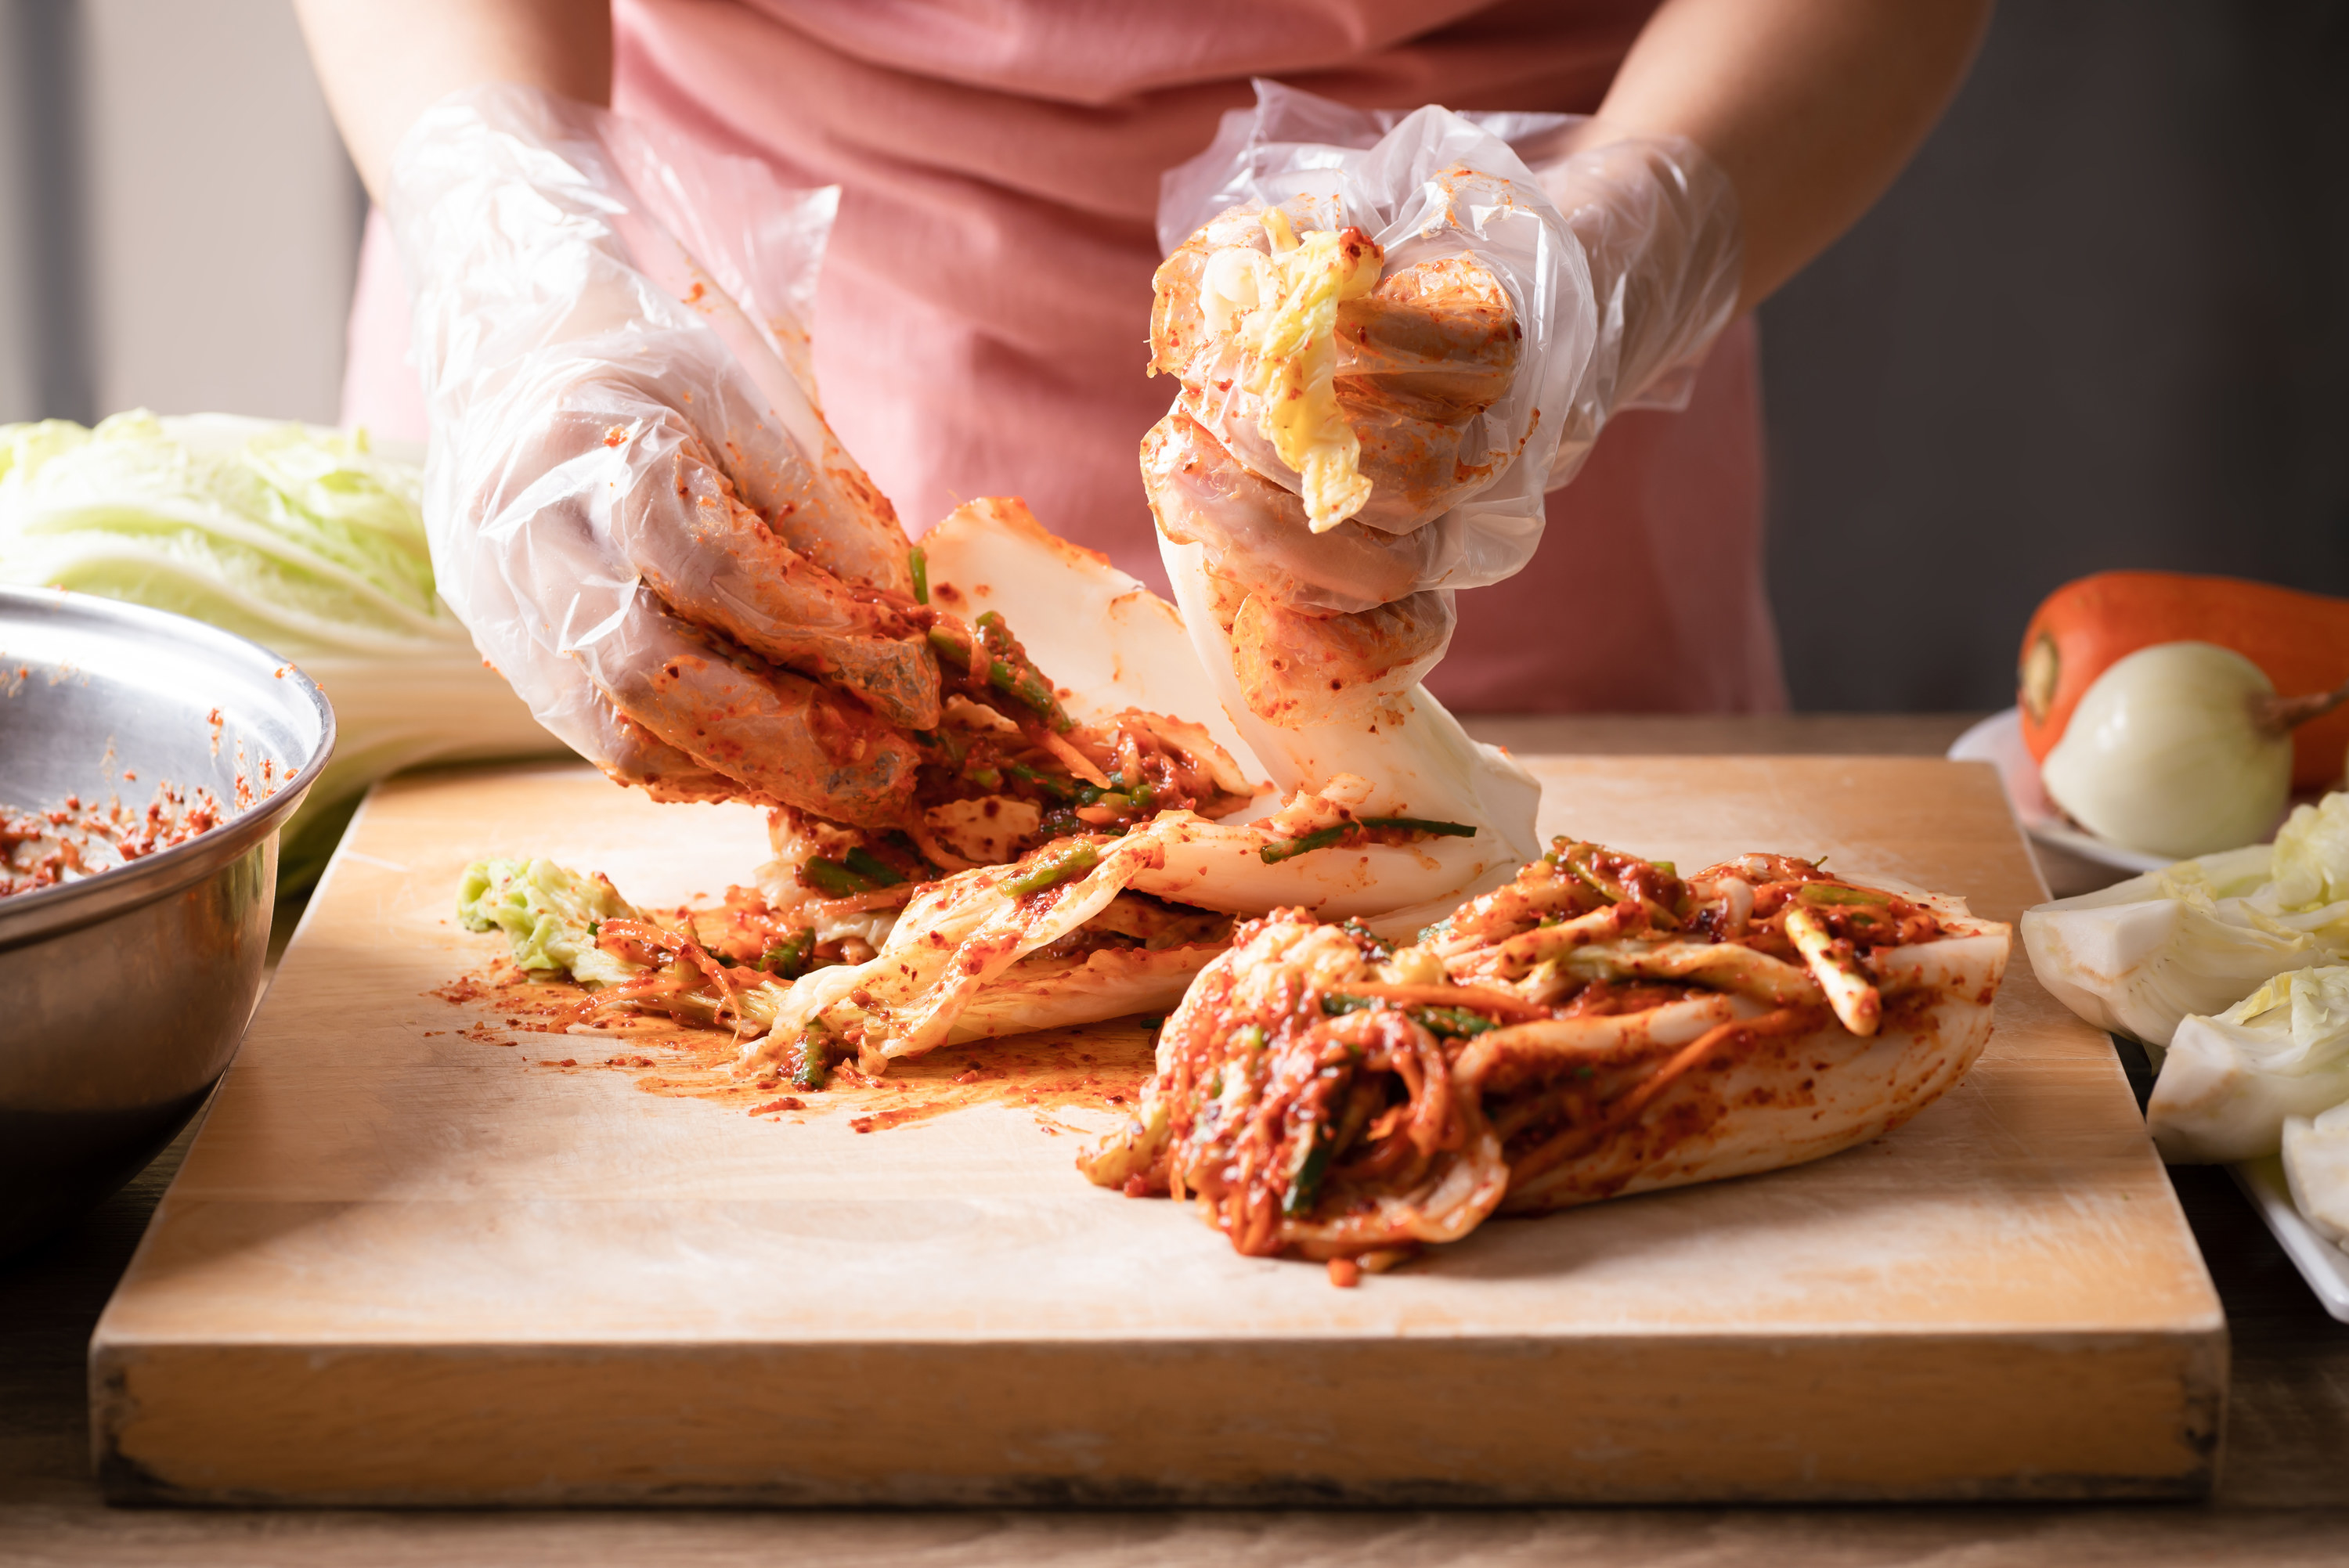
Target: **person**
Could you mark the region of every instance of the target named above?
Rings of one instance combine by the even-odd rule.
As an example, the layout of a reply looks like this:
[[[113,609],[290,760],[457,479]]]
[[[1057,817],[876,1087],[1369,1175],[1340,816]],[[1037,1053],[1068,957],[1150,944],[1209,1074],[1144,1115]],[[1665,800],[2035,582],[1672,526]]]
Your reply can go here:
[[[1189,5],[1121,5],[1103,0],[296,0],[329,105],[378,209],[369,219],[352,319],[345,418],[396,437],[426,436],[400,259],[384,213],[404,143],[429,108],[460,89],[505,81],[615,112],[671,139],[761,162],[783,188],[837,184],[843,191],[812,301],[812,359],[825,418],[916,531],[977,495],[1023,494],[1047,526],[1163,584],[1135,445],[1166,409],[1167,383],[1145,377],[1161,174],[1200,152],[1260,76],[1361,108],[1580,112],[1648,150],[1663,174],[1638,200],[1672,201],[1709,178],[1724,187],[1711,266],[1724,278],[1709,304],[1619,277],[1619,333],[1671,339],[1688,364],[1640,413],[1640,387],[1618,387],[1602,437],[1571,484],[1548,495],[1545,543],[1516,577],[1472,591],[1432,690],[1463,711],[1768,711],[1786,702],[1762,578],[1763,460],[1754,307],[1853,223],[1910,158],[1962,79],[1989,18],[1984,0],[1195,0]],[[512,591],[543,612],[563,589],[545,581]],[[590,669],[606,697],[628,676]]]

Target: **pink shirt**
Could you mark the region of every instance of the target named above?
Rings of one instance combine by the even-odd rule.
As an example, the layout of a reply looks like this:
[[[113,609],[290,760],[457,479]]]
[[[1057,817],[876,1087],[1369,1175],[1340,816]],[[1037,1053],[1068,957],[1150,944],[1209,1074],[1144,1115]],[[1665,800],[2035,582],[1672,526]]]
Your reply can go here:
[[[817,377],[832,424],[916,531],[972,496],[1023,494],[1047,525],[1164,587],[1135,458],[1140,437],[1166,409],[1175,388],[1144,375],[1159,173],[1206,148],[1223,110],[1249,103],[1254,74],[1363,106],[1593,109],[1654,0],[1192,0],[1181,6],[1123,0],[616,0],[616,108],[774,165],[786,183],[844,187],[811,325]],[[1785,706],[1761,573],[1760,443],[1753,333],[1742,321],[1716,346],[1685,414],[1627,414],[1611,425],[1574,485],[1552,496],[1543,550],[1514,581],[1465,594],[1453,652],[1428,684],[1453,706],[1468,711],[1747,710]],[[388,233],[372,219],[354,309],[345,415],[386,435],[422,438],[423,410],[406,354],[406,304]]]

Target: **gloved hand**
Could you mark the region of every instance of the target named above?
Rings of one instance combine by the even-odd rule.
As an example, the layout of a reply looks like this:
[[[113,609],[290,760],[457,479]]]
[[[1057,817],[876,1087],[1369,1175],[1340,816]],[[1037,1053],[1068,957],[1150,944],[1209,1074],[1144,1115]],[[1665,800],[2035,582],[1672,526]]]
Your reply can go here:
[[[1229,116],[1215,148],[1167,178],[1160,229],[1171,253],[1158,273],[1152,366],[1182,380],[1174,410],[1143,441],[1143,472],[1172,571],[1215,621],[1247,707],[1278,725],[1317,711],[1373,716],[1440,659],[1454,625],[1453,591],[1502,580],[1521,568],[1541,539],[1544,495],[1571,479],[1615,409],[1684,399],[1692,370],[1734,306],[1740,262],[1734,198],[1726,180],[1690,144],[1619,137],[1588,119],[1549,116],[1369,115],[1261,82],[1257,109]],[[1276,364],[1310,315],[1330,346]],[[1368,485],[1331,481],[1328,451],[1335,443]],[[1327,414],[1327,439],[1300,444],[1295,428]],[[1320,246],[1318,259],[1283,243],[1290,231]]]
[[[536,90],[504,84],[460,92],[427,111],[396,151],[386,203],[412,294],[416,353],[432,415],[425,513],[441,593],[543,725],[612,775],[668,799],[743,798],[792,805],[847,822],[883,821],[901,801],[918,758],[901,729],[930,729],[940,717],[940,673],[915,612],[907,542],[889,506],[827,429],[777,335],[753,322],[675,236],[694,219],[658,209],[720,182],[766,181],[770,210],[787,218],[772,243],[819,252],[832,206],[792,198],[746,160],[696,162],[689,150],[657,147],[630,121]]]
[[[1707,348],[1733,317],[1740,291],[1743,258],[1738,202],[1728,178],[1694,143],[1683,139],[1633,136],[1586,117],[1563,117],[1566,122],[1547,133],[1512,139],[1583,251],[1596,328],[1593,353],[1568,411],[1549,481],[1554,490],[1572,480],[1609,416],[1630,408],[1684,409]]]

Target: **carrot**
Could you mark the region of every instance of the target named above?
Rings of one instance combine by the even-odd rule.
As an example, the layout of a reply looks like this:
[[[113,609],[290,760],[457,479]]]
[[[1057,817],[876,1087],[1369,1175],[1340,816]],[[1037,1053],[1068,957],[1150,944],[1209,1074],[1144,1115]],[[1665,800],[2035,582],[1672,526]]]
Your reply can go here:
[[[2037,609],[2023,635],[2018,675],[2023,736],[2033,758],[2043,761],[2062,737],[2078,700],[2106,668],[2143,647],[2173,641],[2201,641],[2230,648],[2257,664],[2284,697],[2332,690],[2349,679],[2349,601],[2232,578],[2148,571],[2114,571],[2078,579],[2057,589]],[[2294,736],[2293,788],[2321,789],[2340,780],[2349,741],[2349,707],[2299,727]]]

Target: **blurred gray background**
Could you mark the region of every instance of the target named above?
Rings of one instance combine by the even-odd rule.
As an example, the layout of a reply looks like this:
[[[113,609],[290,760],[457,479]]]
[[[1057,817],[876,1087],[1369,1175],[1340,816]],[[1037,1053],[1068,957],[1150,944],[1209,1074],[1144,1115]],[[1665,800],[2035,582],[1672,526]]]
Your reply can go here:
[[[2102,567],[2152,567],[2226,573],[2349,594],[2349,5],[2286,0],[2007,0],[1953,109],[1882,203],[1761,311],[1771,474],[1770,579],[1795,707],[1817,710],[1987,708],[2013,701],[2014,657],[2031,610],[2056,584]]]
[[[0,418],[89,418],[142,405],[165,413],[219,410],[332,422],[337,413],[345,329],[364,199],[316,88],[288,0],[0,0]]]
[[[2007,0],[1957,106],[1881,206],[1762,311],[1772,473],[1770,577],[1796,707],[1817,711],[1991,708],[2011,700],[2013,654],[2030,609],[2054,585],[2092,569],[2127,565],[2228,573],[2349,594],[2349,5],[2306,0]],[[93,416],[135,406],[334,419],[362,198],[310,75],[286,0],[0,0],[0,418]]]

